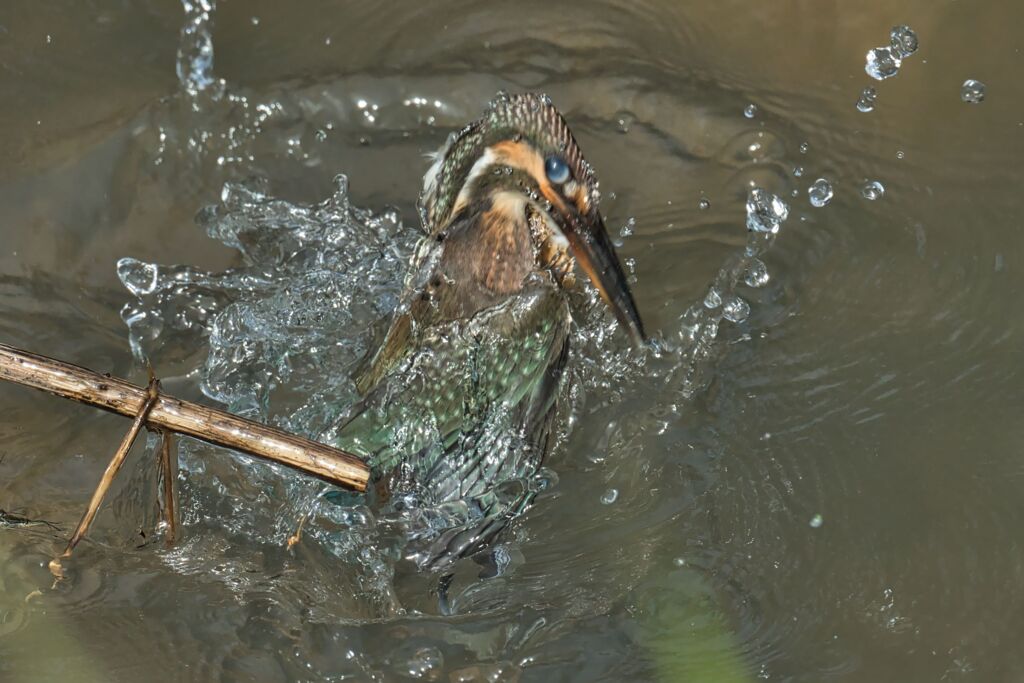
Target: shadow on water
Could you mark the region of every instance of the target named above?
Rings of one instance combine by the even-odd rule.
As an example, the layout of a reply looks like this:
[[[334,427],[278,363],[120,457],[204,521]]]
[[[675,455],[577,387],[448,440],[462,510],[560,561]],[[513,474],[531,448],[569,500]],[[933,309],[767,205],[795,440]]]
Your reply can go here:
[[[1022,250],[1016,237],[1021,123],[1020,52],[1008,29],[1024,16],[1006,3],[909,3],[897,17],[883,3],[598,3],[569,7],[483,6],[454,0],[395,11],[307,0],[301,9],[276,3],[185,0],[185,15],[172,3],[80,3],[0,14],[0,77],[14,94],[0,109],[0,227],[0,339],[116,374],[142,378],[140,359],[153,361],[168,390],[316,436],[355,398],[350,373],[394,307],[418,228],[414,203],[431,152],[500,90],[546,90],[567,117],[602,182],[602,207],[655,344],[634,351],[588,288],[573,298],[576,333],[560,410],[558,444],[542,472],[543,492],[498,543],[505,571],[484,581],[471,561],[459,566],[452,589],[455,617],[438,616],[434,580],[400,558],[409,520],[362,505],[317,505],[323,486],[274,467],[185,441],[179,483],[186,538],[165,550],[156,529],[153,442],[139,443],[65,582],[51,591],[45,563],[62,534],[38,525],[0,525],[0,678],[7,680],[294,680],[1012,680],[1024,667],[1013,635],[1021,627],[1020,464],[1020,324],[1013,314]],[[26,519],[75,520],[125,426],[116,418],[2,386],[0,508]],[[864,54],[906,21],[922,41],[893,77],[876,83],[864,71]],[[962,103],[959,88],[968,77],[987,83],[984,103]],[[312,512],[308,536],[291,552],[283,544],[299,517]],[[457,518],[458,508],[421,510],[427,525]],[[871,201],[863,187],[877,180],[885,191]]]

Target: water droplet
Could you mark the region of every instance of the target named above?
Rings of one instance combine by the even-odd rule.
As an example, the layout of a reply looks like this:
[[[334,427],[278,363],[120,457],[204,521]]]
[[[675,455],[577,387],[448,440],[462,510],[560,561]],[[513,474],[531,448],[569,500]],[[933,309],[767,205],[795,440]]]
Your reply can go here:
[[[985,92],[986,86],[980,81],[973,79],[967,79],[963,84],[961,90],[961,100],[966,103],[977,104],[985,100]]]
[[[728,320],[735,323],[741,323],[749,316],[750,310],[750,306],[746,301],[739,297],[732,297],[723,307],[723,317]]]
[[[819,208],[826,206],[831,200],[834,194],[832,186],[830,182],[823,178],[817,178],[808,189],[809,200],[812,206]]]
[[[708,198],[704,197],[701,197],[698,203],[699,210],[706,210],[710,208],[711,204]]]
[[[758,111],[758,106],[752,103],[747,105],[744,109],[744,116],[749,119],[751,119],[755,117]]]
[[[856,104],[856,108],[861,112],[866,113],[870,112],[874,110],[877,97],[877,90],[873,87],[868,86],[864,88]]]
[[[802,176],[804,172],[804,168],[801,166],[796,166],[793,170],[793,175],[796,177],[800,177]]]
[[[119,278],[126,288],[134,295],[138,297],[152,293],[156,289],[158,281],[158,269],[156,264],[146,263],[126,256],[117,262],[116,269]]]
[[[718,292],[716,288],[712,287],[706,295],[703,303],[706,308],[710,309],[714,309],[721,305],[722,301],[720,293]]]
[[[909,26],[903,25],[892,27],[890,35],[892,49],[902,58],[908,57],[918,50],[918,39],[914,31]]]
[[[820,528],[823,524],[823,518],[821,514],[816,514],[812,516],[808,524],[813,528]]]
[[[635,218],[630,217],[623,226],[620,231],[620,237],[628,237],[633,235],[635,231],[636,223]]]
[[[802,154],[806,154],[808,151],[810,147],[808,142],[802,142],[799,147],[799,152]]]
[[[610,488],[602,494],[600,499],[601,503],[605,505],[610,505],[616,502],[619,495],[618,490],[614,488]]]
[[[865,70],[868,75],[877,80],[883,80],[895,76],[898,72],[901,65],[901,58],[889,47],[878,47],[867,52]]]
[[[746,223],[748,230],[773,234],[777,233],[782,223],[788,217],[788,206],[781,198],[761,188],[756,187],[750,190],[746,204],[746,210],[747,214]]]
[[[744,281],[748,286],[756,288],[762,287],[769,282],[770,276],[764,263],[758,259],[753,259],[748,267],[744,277]]]
[[[882,197],[885,193],[885,189],[881,182],[868,180],[864,183],[861,189],[861,193],[864,198],[874,201]]]

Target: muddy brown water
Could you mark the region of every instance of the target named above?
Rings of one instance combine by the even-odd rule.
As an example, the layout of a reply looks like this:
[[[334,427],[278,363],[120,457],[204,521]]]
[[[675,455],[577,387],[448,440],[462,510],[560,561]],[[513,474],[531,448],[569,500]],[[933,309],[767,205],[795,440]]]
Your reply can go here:
[[[377,211],[393,206],[409,226],[428,153],[500,90],[544,89],[564,112],[602,182],[604,213],[613,232],[635,219],[619,250],[635,272],[634,292],[649,329],[665,340],[679,337],[681,315],[702,300],[721,265],[742,246],[745,192],[752,181],[785,198],[791,211],[765,261],[771,279],[763,289],[737,288],[752,310],[741,324],[723,322],[695,391],[685,392],[675,376],[617,381],[614,370],[591,382],[550,464],[558,482],[525,514],[506,544],[513,568],[495,580],[462,576],[453,617],[438,616],[429,580],[405,570],[393,576],[401,607],[366,606],[358,572],[314,538],[289,553],[266,521],[278,511],[269,493],[246,485],[226,454],[190,481],[184,541],[170,550],[155,541],[150,450],[141,443],[62,585],[53,589],[45,563],[77,520],[127,422],[20,388],[0,386],[0,509],[62,526],[0,525],[0,679],[5,681],[346,680],[523,680],[1016,681],[1024,678],[1024,495],[1021,160],[1024,153],[1023,4],[1005,1],[787,2],[360,3],[221,0],[213,14],[214,73],[230,92],[281,111],[266,116],[186,97],[175,71],[184,12],[178,2],[9,2],[0,12],[0,340],[141,381],[118,311],[131,298],[114,271],[119,257],[221,270],[239,264],[238,254],[195,227],[195,212],[217,200],[224,182],[259,174],[277,197],[306,204],[329,196],[336,173],[348,174],[352,202]],[[864,55],[900,23],[914,27],[921,44],[896,77],[877,84],[864,73]],[[180,392],[197,397],[197,351],[165,348],[153,360]],[[624,353],[624,340],[612,336],[587,343],[574,378]],[[836,195],[825,208],[811,207],[806,189],[818,177],[831,179]],[[959,87],[969,77],[987,84],[984,103],[962,103]],[[858,113],[854,102],[869,84],[879,91],[874,112]],[[886,194],[873,202],[860,196],[865,180],[881,181]]]

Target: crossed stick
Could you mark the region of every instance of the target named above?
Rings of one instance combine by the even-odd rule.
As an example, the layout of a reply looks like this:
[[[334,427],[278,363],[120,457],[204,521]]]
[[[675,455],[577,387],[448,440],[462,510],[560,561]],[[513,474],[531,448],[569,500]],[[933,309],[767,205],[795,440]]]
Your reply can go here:
[[[85,512],[62,555],[50,562],[51,572],[58,578],[64,575],[61,559],[70,557],[75,547],[87,532],[104,498],[141,429],[145,426],[161,434],[162,441],[158,459],[162,474],[165,505],[163,512],[169,542],[175,538],[177,531],[173,481],[177,460],[172,454],[172,440],[175,432],[294,468],[350,490],[365,491],[370,474],[367,465],[355,455],[311,440],[216,409],[164,395],[159,391],[159,382],[151,374],[148,386],[144,388],[120,379],[99,374],[82,367],[5,345],[0,343],[0,379],[37,389],[125,416],[134,417],[133,423],[104,472]]]

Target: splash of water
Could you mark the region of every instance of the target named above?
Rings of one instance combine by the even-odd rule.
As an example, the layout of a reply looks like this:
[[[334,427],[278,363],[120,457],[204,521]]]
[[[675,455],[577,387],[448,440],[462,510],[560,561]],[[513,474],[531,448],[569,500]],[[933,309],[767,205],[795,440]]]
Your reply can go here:
[[[214,54],[212,36],[212,15],[216,6],[215,0],[181,0],[185,15],[185,19],[180,35],[176,68],[179,81],[186,92],[193,97],[217,85],[223,86],[223,82],[216,79],[213,73]]]
[[[344,177],[339,177],[333,195],[314,205],[299,205],[273,196],[262,181],[226,181],[219,203],[200,211],[197,222],[213,238],[240,252],[241,265],[225,272],[208,272],[186,265],[165,265],[124,258],[118,264],[118,275],[134,299],[122,312],[136,358],[177,363],[206,396],[227,405],[228,409],[318,439],[357,396],[349,377],[397,303],[408,257],[419,233],[402,225],[396,212],[374,213],[351,205]],[[254,540],[282,544],[300,516],[311,514],[306,530],[327,550],[363,572],[363,586],[384,610],[393,605],[390,594],[396,561],[404,555],[416,562],[416,549],[445,530],[473,523],[476,514],[464,500],[431,506],[406,497],[381,510],[353,496],[342,505],[319,505],[322,486],[269,465],[186,440],[182,446],[185,523],[214,523]],[[575,300],[579,329],[570,364],[612,356],[614,361],[575,372],[567,390],[568,416],[556,429],[564,436],[572,427],[572,411],[580,400],[575,390],[640,385],[648,377],[645,356],[658,356],[686,397],[696,394],[714,353],[720,321],[743,322],[751,306],[737,293],[738,286],[761,287],[770,279],[761,259],[785,218],[788,208],[776,196],[757,190],[748,203],[748,243],[742,254],[726,263],[707,294],[720,298],[715,307],[694,306],[681,321],[678,339],[655,339],[653,354],[632,350],[608,354],[608,346],[622,342],[615,324],[592,287]],[[256,168],[254,139],[281,139],[290,147],[294,135],[282,135],[297,120],[310,129],[307,116],[282,93],[266,104],[227,88],[213,76],[213,55],[209,29],[214,3],[185,0],[186,20],[178,62],[183,94],[171,100],[167,120],[161,126],[159,162],[175,151],[186,172],[197,161],[215,169],[196,177],[233,178],[232,169],[250,175]],[[543,491],[558,479],[543,467],[534,477],[511,482],[496,494],[513,502],[525,491]],[[184,570],[200,560],[183,552],[177,557]],[[367,116],[377,116],[376,105],[359,106]],[[250,506],[241,501],[260,499],[262,506]]]
[[[911,56],[918,50],[919,44],[917,34],[907,25],[898,25],[891,28],[889,45],[873,48],[866,53],[865,71],[871,78],[880,81],[895,77],[899,73],[904,59]],[[877,92],[873,86],[864,88],[856,104],[858,111],[865,113],[873,111],[877,101]]]
[[[394,210],[376,214],[350,204],[345,176],[337,176],[334,194],[323,202],[310,206],[297,205],[269,196],[261,182],[225,184],[220,203],[202,210],[196,219],[211,237],[239,251],[244,265],[222,273],[209,273],[187,266],[165,266],[123,257],[118,263],[118,274],[125,287],[137,298],[122,309],[133,353],[142,362],[171,347],[196,353],[205,342],[209,351],[200,371],[202,392],[238,413],[263,418],[271,414],[270,395],[279,387],[312,392],[305,409],[313,412],[327,385],[337,391],[348,384],[341,371],[354,363],[366,349],[370,328],[394,307],[405,262],[415,232],[404,228]],[[296,425],[306,431],[316,426],[308,423]]]
[[[750,312],[750,304],[737,293],[740,284],[758,288],[769,282],[769,272],[761,259],[771,248],[781,227],[788,217],[789,207],[781,198],[761,188],[755,187],[749,191],[746,205],[748,234],[746,244],[742,250],[728,259],[718,273],[701,302],[693,306],[682,316],[680,338],[682,344],[674,350],[681,360],[676,369],[683,371],[680,385],[682,396],[692,399],[706,384],[706,374],[716,351],[715,341],[723,320],[738,324],[746,320]]]

